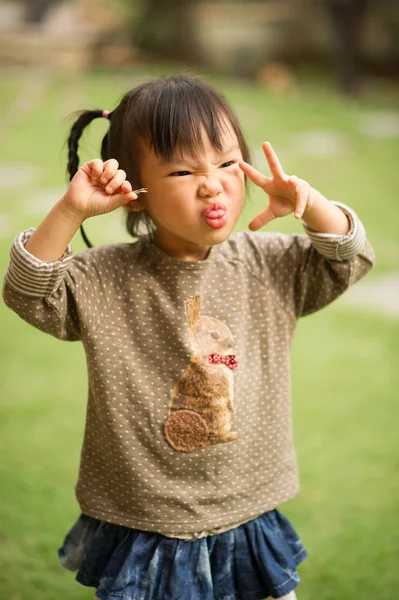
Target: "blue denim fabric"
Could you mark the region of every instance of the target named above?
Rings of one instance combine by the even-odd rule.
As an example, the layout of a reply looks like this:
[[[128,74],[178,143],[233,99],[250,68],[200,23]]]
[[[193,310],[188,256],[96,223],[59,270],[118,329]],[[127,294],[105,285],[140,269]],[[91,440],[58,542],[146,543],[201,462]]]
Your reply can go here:
[[[78,571],[75,579],[83,585],[98,588],[97,595],[101,600],[262,600],[267,597],[282,598],[297,586],[299,578],[296,568],[306,557],[307,553],[288,519],[277,510],[272,510],[232,530],[193,541],[169,538],[161,534],[133,529],[101,521],[82,514],[67,535],[58,553],[62,565],[69,570]]]

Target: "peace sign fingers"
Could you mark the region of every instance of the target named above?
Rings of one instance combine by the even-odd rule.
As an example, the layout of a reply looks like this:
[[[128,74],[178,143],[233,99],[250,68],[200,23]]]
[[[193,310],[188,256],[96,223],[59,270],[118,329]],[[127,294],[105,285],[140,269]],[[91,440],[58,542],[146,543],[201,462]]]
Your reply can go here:
[[[276,186],[280,188],[282,183],[284,190],[289,177],[284,172],[277,156],[269,142],[264,142],[262,146],[272,177],[268,177],[259,172],[259,171],[244,161],[239,161],[239,166],[242,170],[251,180],[254,183],[261,188],[267,193],[272,193],[276,190]]]
[[[249,178],[250,180],[265,191],[268,185],[271,181],[271,179],[265,176],[252,166],[244,161],[240,161],[239,166],[242,170]]]
[[[265,156],[269,166],[270,171],[273,177],[284,179],[286,179],[286,176],[282,168],[278,158],[271,145],[269,142],[263,142],[262,146]]]
[[[249,227],[252,230],[256,230],[273,220],[273,219],[286,216],[295,210],[297,218],[301,217],[308,203],[309,190],[310,186],[306,182],[295,177],[288,177],[284,172],[277,156],[269,142],[263,142],[262,147],[271,173],[271,177],[267,177],[246,162],[240,161],[239,166],[246,175],[269,196],[269,205],[250,222]]]

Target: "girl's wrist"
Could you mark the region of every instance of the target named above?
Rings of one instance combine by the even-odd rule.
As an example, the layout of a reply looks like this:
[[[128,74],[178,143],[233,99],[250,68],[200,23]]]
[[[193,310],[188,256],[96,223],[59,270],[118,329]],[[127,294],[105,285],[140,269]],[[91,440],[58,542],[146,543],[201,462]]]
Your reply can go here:
[[[80,227],[87,218],[83,213],[71,205],[65,194],[61,199],[56,206],[60,212],[63,217],[72,224]]]
[[[303,213],[302,218],[305,225],[310,229],[316,232],[346,235],[350,229],[350,221],[343,211],[336,206],[318,191],[312,187],[309,196],[309,206]]]
[[[309,195],[306,207],[303,214],[303,217],[310,214],[319,208],[320,204],[324,204],[325,205],[330,201],[314,188],[310,187]]]

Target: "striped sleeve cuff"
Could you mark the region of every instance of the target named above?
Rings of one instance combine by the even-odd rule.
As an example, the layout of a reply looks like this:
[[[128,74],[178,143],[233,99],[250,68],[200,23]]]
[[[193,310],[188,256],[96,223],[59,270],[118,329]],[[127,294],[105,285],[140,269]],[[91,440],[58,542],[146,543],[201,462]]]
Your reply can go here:
[[[344,204],[336,201],[330,201],[338,207],[348,216],[350,223],[350,231],[346,234],[319,233],[312,230],[303,223],[303,227],[308,235],[317,251],[326,258],[339,261],[347,260],[358,254],[366,242],[366,235],[364,227],[357,215],[351,208]]]
[[[70,244],[60,259],[53,262],[49,262],[43,261],[29,253],[25,248],[26,243],[36,229],[30,228],[18,234],[14,240],[10,250],[10,263],[5,278],[5,282],[15,291],[27,296],[38,297],[49,297],[60,285],[64,277],[68,266],[72,258],[72,249]]]

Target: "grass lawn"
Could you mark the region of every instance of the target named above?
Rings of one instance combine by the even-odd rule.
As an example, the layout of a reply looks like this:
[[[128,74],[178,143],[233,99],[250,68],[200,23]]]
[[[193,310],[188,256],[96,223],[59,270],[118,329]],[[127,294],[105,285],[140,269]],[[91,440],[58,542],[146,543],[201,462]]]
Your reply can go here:
[[[302,483],[301,494],[281,509],[292,519],[311,556],[300,568],[301,581],[297,600],[353,600],[360,598],[394,600],[398,597],[399,503],[397,408],[399,337],[399,321],[376,311],[357,310],[340,299],[329,307],[299,322],[292,353],[294,432]],[[80,510],[73,495],[84,425],[87,381],[83,351],[79,344],[63,343],[33,329],[0,304],[1,349],[0,462],[0,600],[91,600],[93,592],[74,582],[74,576],[59,565],[56,551]],[[378,263],[370,278],[397,270],[399,257],[397,164],[399,137],[368,137],[361,126],[371,113],[395,110],[399,94],[390,88],[368,87],[361,101],[339,99],[328,86],[305,77],[294,91],[284,94],[273,94],[254,84],[213,79],[231,100],[240,117],[258,167],[267,170],[258,149],[265,139],[272,142],[286,171],[306,179],[327,196],[349,204],[360,214],[375,249]],[[69,127],[65,117],[79,108],[113,108],[120,94],[149,76],[143,69],[129,73],[95,73],[87,77],[66,78],[3,72],[0,99],[0,175],[0,255],[2,274],[7,266],[9,247],[16,232],[38,224],[65,188],[65,151],[61,148]],[[119,212],[87,222],[86,230],[94,244],[128,240]],[[313,155],[304,149],[304,134],[317,131],[337,134],[341,144],[339,153]],[[98,142],[108,123],[100,120],[93,123],[83,141],[82,161],[98,155]],[[242,230],[261,209],[267,197],[254,187],[236,230]],[[290,218],[272,223],[266,229],[300,233],[301,225]],[[75,252],[85,248],[78,234],[73,244]]]

